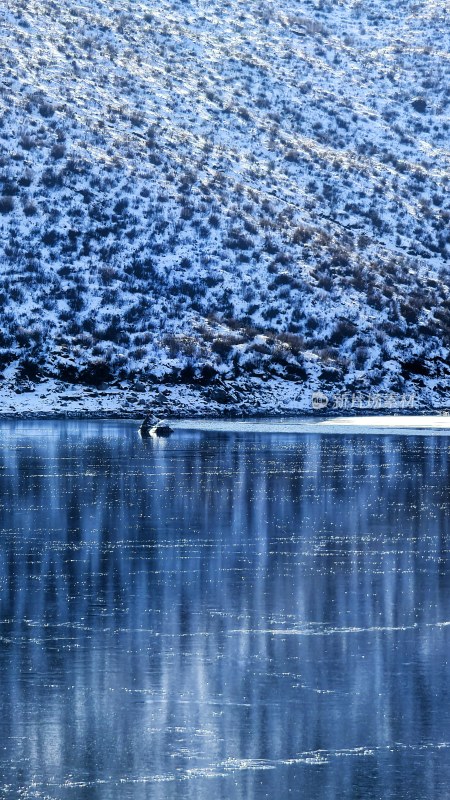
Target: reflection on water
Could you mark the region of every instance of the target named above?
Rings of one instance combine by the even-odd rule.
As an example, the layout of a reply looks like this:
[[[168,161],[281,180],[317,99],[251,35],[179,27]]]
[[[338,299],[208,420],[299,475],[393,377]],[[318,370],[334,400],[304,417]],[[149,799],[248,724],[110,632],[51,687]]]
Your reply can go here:
[[[0,453],[0,797],[60,800],[189,799],[334,798],[437,800],[450,796],[449,647],[450,643],[449,514],[449,439],[436,437],[282,435],[178,431],[169,441],[141,440],[128,422],[62,422],[2,423]]]

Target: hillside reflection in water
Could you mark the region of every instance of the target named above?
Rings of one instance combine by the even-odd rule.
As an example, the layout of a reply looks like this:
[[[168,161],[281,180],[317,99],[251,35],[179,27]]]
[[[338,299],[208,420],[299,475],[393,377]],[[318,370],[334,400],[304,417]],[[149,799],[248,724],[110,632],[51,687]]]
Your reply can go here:
[[[308,436],[177,431],[169,441],[141,440],[130,422],[3,422],[0,450],[0,744],[0,797],[100,800],[189,798],[226,800],[294,797],[443,800],[450,784],[449,654],[450,638],[449,521],[449,439],[430,436]]]

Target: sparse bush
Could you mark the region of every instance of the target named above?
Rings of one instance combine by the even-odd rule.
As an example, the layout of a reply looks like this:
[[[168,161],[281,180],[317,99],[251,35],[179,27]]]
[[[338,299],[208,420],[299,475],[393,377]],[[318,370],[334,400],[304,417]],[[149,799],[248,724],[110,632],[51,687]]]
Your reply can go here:
[[[290,333],[282,333],[277,336],[278,341],[282,342],[282,343],[287,345],[293,354],[296,355],[300,354],[304,349],[304,342],[303,337]]]
[[[41,179],[41,183],[47,188],[53,188],[64,185],[63,184],[62,176],[49,167],[43,172]]]
[[[50,247],[54,247],[57,243],[59,239],[59,235],[56,230],[52,229],[44,233],[42,237],[42,243]]]
[[[123,213],[128,208],[129,202],[127,198],[123,198],[119,200],[118,200],[115,205],[113,209],[115,214],[119,215]]]
[[[47,102],[42,102],[38,109],[42,117],[46,118],[50,118],[54,116],[55,112],[55,110],[51,104]]]
[[[31,171],[30,170],[26,170],[25,172],[20,178],[18,182],[21,187],[23,187],[28,188],[31,184],[33,179],[33,175]]]
[[[369,353],[367,347],[363,346],[358,346],[355,352],[355,368],[358,370],[363,370],[366,364]]]
[[[272,290],[278,287],[289,285],[292,283],[292,278],[286,271],[281,273],[277,274],[273,281],[269,286],[269,290]]]
[[[293,244],[303,244],[307,242],[311,239],[313,234],[313,230],[307,226],[301,225],[296,228],[293,234],[292,238]]]
[[[355,335],[356,331],[356,326],[351,321],[344,319],[338,320],[338,322],[329,340],[331,345],[338,346],[342,344],[347,340],[351,338]]]
[[[66,148],[64,144],[60,143],[55,143],[52,148],[50,152],[51,156],[54,160],[58,160],[63,159],[66,153]]]
[[[30,345],[31,340],[32,336],[31,337],[32,332],[31,329],[24,328],[23,326],[18,326],[15,333],[15,337],[17,342],[19,346],[24,347]]]
[[[19,187],[17,183],[13,180],[9,178],[3,178],[3,182],[2,193],[3,196],[11,196],[11,197],[19,195]]]
[[[29,380],[33,382],[38,381],[41,374],[41,370],[36,360],[31,358],[25,357],[20,360],[18,365],[17,376],[19,380]]]
[[[228,238],[224,242],[225,246],[233,250],[241,250],[243,251],[251,249],[253,247],[253,243],[251,239],[244,234],[240,229],[232,228],[229,232]]]
[[[0,214],[7,214],[11,213],[14,209],[14,201],[13,197],[9,196],[0,197]]]
[[[233,349],[234,343],[235,341],[233,337],[227,336],[223,336],[215,339],[212,344],[211,348],[213,352],[217,354],[222,358],[226,359],[230,354]]]
[[[193,207],[189,205],[185,204],[182,208],[180,214],[180,218],[184,220],[184,221],[188,221],[192,219],[194,215],[195,211]]]
[[[25,216],[29,217],[33,216],[37,213],[37,209],[33,202],[26,202],[23,208]]]
[[[100,276],[104,284],[110,284],[118,278],[117,270],[113,267],[106,265],[100,267],[99,272]]]
[[[79,372],[79,381],[88,385],[98,386],[103,383],[107,383],[111,381],[113,377],[113,373],[109,363],[103,358],[98,358],[90,361],[84,369]]]
[[[32,137],[28,135],[24,135],[19,141],[19,143],[23,150],[30,151],[34,149],[36,145],[36,141]]]
[[[130,358],[136,360],[136,361],[140,361],[145,357],[147,352],[145,347],[138,347],[137,349],[131,350],[129,354]]]

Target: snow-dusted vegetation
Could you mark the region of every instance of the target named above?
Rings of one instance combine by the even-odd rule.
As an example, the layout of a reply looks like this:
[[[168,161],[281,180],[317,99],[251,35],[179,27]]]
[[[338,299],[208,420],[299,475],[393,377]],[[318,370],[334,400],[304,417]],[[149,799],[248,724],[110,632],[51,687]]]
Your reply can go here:
[[[0,239],[0,366],[4,396],[13,406],[26,388],[29,408],[50,389],[56,394],[98,386],[122,394],[111,405],[126,410],[162,386],[193,409],[197,396],[224,406],[246,402],[248,407],[307,406],[311,390],[416,392],[419,402],[445,405],[450,381],[450,316],[448,278],[450,246],[449,162],[450,90],[449,24],[446,0],[361,0],[301,2],[124,0],[10,0],[0,11]]]

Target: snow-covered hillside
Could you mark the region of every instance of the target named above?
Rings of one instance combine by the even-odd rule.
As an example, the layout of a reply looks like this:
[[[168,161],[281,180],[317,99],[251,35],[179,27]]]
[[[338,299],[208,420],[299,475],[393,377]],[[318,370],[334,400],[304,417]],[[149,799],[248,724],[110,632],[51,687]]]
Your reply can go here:
[[[0,10],[0,237],[0,365],[3,396],[14,409],[38,397],[69,392],[72,384],[120,393],[122,411],[148,398],[163,385],[177,397],[201,396],[224,407],[270,393],[268,407],[306,407],[311,391],[416,393],[420,404],[445,405],[450,375],[449,255],[450,57],[447,0],[281,0],[276,3],[257,0],[136,0],[9,0]]]

